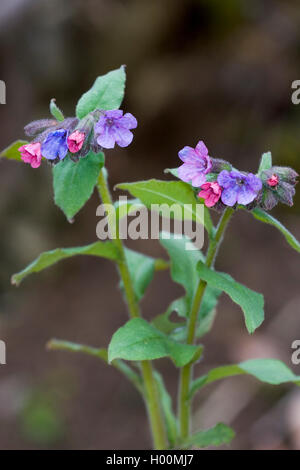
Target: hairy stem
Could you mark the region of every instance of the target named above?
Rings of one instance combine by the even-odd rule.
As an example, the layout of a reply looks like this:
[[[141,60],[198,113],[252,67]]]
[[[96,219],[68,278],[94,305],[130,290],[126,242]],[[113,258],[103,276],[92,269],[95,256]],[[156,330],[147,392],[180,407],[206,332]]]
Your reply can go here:
[[[179,412],[180,434],[182,439],[187,438],[190,432],[190,406],[189,393],[193,370],[193,364],[187,364],[181,371],[179,387]],[[223,213],[214,236],[211,238],[208,249],[205,263],[207,267],[213,266],[215,258],[222,241],[223,235],[233,211],[231,208],[227,208]],[[205,281],[200,280],[195,294],[188,322],[187,343],[192,345],[195,341],[195,334],[197,323],[198,314],[205,291],[207,285]]]
[[[152,363],[148,361],[141,361],[141,368],[145,391],[145,399],[151,427],[155,449],[167,449],[167,444],[163,419],[161,412],[159,398],[153,373]],[[118,227],[116,227],[115,218],[111,216],[111,212],[108,210],[108,223],[110,234],[120,253],[120,260],[118,264],[121,279],[122,279],[130,317],[135,318],[141,316],[139,306],[135,296],[134,290],[125,255],[124,247],[118,232]],[[98,178],[98,191],[103,203],[109,205],[113,204],[106,178],[102,170],[101,171]]]

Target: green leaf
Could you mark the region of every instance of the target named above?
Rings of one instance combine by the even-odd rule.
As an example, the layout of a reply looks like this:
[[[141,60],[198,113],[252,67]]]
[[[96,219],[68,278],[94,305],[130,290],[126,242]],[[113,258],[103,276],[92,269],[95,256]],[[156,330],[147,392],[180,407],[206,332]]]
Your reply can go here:
[[[53,167],[53,181],[55,202],[65,214],[68,219],[72,219],[83,206],[91,196],[95,187],[99,173],[104,164],[104,153],[95,154],[91,151],[86,157],[80,158],[78,162],[73,162],[69,156]]]
[[[28,144],[28,141],[21,140],[17,140],[19,141],[16,141],[6,148],[1,152],[0,157],[1,157],[12,160],[22,161],[20,153],[18,150],[21,146]]]
[[[288,244],[298,252],[300,253],[300,244],[298,240],[276,219],[272,216],[270,215],[266,212],[259,208],[254,208],[251,212],[254,217],[258,220],[260,221],[271,225],[278,229],[283,235],[285,238]]]
[[[149,209],[153,209],[150,205],[155,204],[161,205],[164,204],[170,208],[174,205],[178,205],[178,215],[170,210],[170,216],[176,219],[183,220],[183,214],[186,220],[192,220],[205,226],[209,234],[212,234],[213,230],[213,226],[209,212],[205,206],[198,201],[197,201],[192,187],[188,184],[181,181],[164,181],[152,179],[150,180],[131,183],[123,183],[116,186],[120,189],[126,190],[131,194],[138,199]],[[203,218],[201,210],[198,210],[200,205],[203,206],[204,212],[204,216]]]
[[[164,333],[170,335],[170,337],[176,341],[182,342],[186,342],[187,338],[187,331],[188,329],[185,321],[181,322],[175,322],[170,320],[170,316],[173,311],[177,312],[180,316],[187,315],[186,298],[182,297],[172,302],[165,313],[156,316],[152,322],[155,327]],[[199,339],[208,333],[211,330],[217,311],[215,307],[203,315],[203,309],[201,306],[196,329],[195,337]],[[221,292],[218,291],[215,301],[217,304],[217,298]],[[183,309],[182,305],[185,305]]]
[[[156,381],[161,404],[164,416],[164,419],[166,427],[167,434],[169,442],[171,448],[174,448],[177,442],[178,430],[177,420],[172,408],[172,400],[165,386],[162,376],[156,371],[154,371],[154,376]]]
[[[199,261],[204,261],[204,256],[199,250],[186,250],[191,242],[189,238],[184,236],[181,238],[177,238],[172,234],[162,232],[160,235],[160,243],[167,251],[171,261],[171,276],[174,281],[182,285],[185,289],[187,296],[188,302],[191,302],[198,285],[200,277],[197,271],[197,266]]]
[[[116,212],[116,223],[121,223],[122,219],[127,216],[139,209],[146,206],[137,199],[128,200],[127,197],[123,199],[121,198],[114,203],[115,208]]]
[[[179,178],[178,173],[178,167],[176,168],[166,168],[164,171],[164,173],[168,174],[169,173],[173,176],[177,178]]]
[[[126,249],[125,253],[128,266],[136,297],[138,301],[142,298],[148,286],[152,280],[154,275],[155,267],[155,259],[151,257],[138,252],[132,250]]]
[[[207,315],[202,318],[200,314],[196,327],[195,337],[199,339],[208,333],[211,329],[216,315],[216,309],[212,309]],[[186,342],[188,333],[188,328],[185,323],[184,326],[177,328],[172,331],[170,335],[174,340],[182,342]]]
[[[185,249],[190,240],[186,237],[179,239],[171,235],[170,239],[163,239],[161,234],[160,242],[167,251],[171,261],[171,276],[174,281],[182,285],[185,289],[186,295],[172,302],[166,312],[155,317],[153,323],[159,330],[167,334],[177,341],[185,341],[187,336],[187,328],[185,322],[174,322],[169,319],[172,312],[177,312],[179,316],[186,318],[189,314],[191,306],[200,278],[197,267],[199,261],[204,261],[204,255],[199,251],[190,251]],[[196,337],[199,338],[205,335],[211,329],[216,312],[215,307],[222,290],[207,286],[200,308],[196,330]]]
[[[63,259],[78,255],[88,255],[102,257],[117,261],[119,260],[119,253],[115,245],[111,242],[104,242],[98,241],[89,245],[81,247],[64,248],[60,248],[42,253],[30,264],[26,268],[12,276],[12,284],[19,285],[22,280],[30,274],[39,272]]]
[[[56,101],[53,97],[50,102],[50,112],[54,118],[58,121],[64,121],[64,119],[65,119],[63,114],[59,107],[57,106]]]
[[[200,308],[200,314],[196,328],[196,338],[201,338],[211,331],[210,330],[213,326],[217,311],[216,307],[212,309],[205,314],[206,315],[201,315],[202,308],[201,310]],[[217,303],[218,298],[221,292],[219,291],[215,291],[215,303]],[[187,338],[187,327],[186,329],[185,338]]]
[[[205,375],[197,379],[192,383],[190,396],[192,396],[202,387],[216,381],[220,380],[224,378],[247,374],[255,377],[262,382],[274,385],[290,382],[300,385],[300,376],[296,376],[282,361],[275,359],[251,359],[238,364],[222,366],[211,370]]]
[[[198,266],[198,271],[201,278],[209,285],[225,292],[236,303],[242,308],[244,314],[246,326],[250,334],[253,333],[256,328],[263,322],[264,316],[264,312],[263,308],[264,304],[264,299],[262,295],[253,291],[250,289],[236,282],[232,277],[227,274],[217,272],[207,267],[203,262],[199,261]]]
[[[185,296],[175,300],[171,303],[166,311],[162,314],[157,315],[152,321],[152,324],[158,329],[167,335],[174,334],[179,328],[180,332],[185,326],[185,321],[179,322],[175,322],[170,320],[169,318],[172,312],[177,312],[183,317],[187,310],[186,307],[186,300]],[[185,304],[182,307],[181,304]],[[181,341],[181,338],[178,339]]]
[[[261,159],[258,172],[260,174],[262,171],[270,169],[272,166],[272,157],[271,152],[265,152],[267,153],[263,153]]]
[[[187,237],[177,238],[173,235],[168,239],[163,238],[164,233],[161,233],[160,242],[165,249],[166,249],[171,260],[171,275],[173,280],[184,287],[187,295],[185,300],[179,299],[173,303],[173,309],[176,310],[179,315],[186,317],[188,313],[187,311],[198,287],[200,277],[198,269],[198,264],[200,261],[204,264],[205,259],[201,251],[195,250],[187,250],[186,248],[191,240]],[[221,289],[211,288],[208,286],[201,305],[201,317],[205,317],[207,313],[211,311],[216,305],[218,297],[221,293]]]
[[[188,437],[181,445],[182,448],[189,448],[193,446],[201,448],[212,446],[216,447],[225,444],[229,444],[235,436],[234,431],[229,427],[222,423],[218,423],[217,425],[207,430],[200,431]]]
[[[154,318],[151,323],[160,331],[165,334],[170,336],[174,334],[173,332],[176,331],[177,328],[181,329],[185,326],[185,322],[175,322],[169,319],[170,316],[172,312],[168,309],[167,311],[154,317]],[[180,337],[178,341],[182,341]]]
[[[109,362],[119,358],[132,361],[151,360],[166,357],[170,357],[177,367],[181,367],[189,363],[197,358],[202,350],[201,346],[184,345],[176,342],[162,333],[142,318],[135,318],[130,320],[123,326],[116,331],[113,336],[109,345],[108,352],[108,358]]]
[[[110,110],[119,108],[122,102],[124,95],[126,76],[125,71],[125,67],[121,66],[120,68],[112,71],[102,76],[97,77],[92,87],[87,92],[82,95],[77,104],[76,109],[76,116],[80,119],[84,118],[89,113],[97,109]]]

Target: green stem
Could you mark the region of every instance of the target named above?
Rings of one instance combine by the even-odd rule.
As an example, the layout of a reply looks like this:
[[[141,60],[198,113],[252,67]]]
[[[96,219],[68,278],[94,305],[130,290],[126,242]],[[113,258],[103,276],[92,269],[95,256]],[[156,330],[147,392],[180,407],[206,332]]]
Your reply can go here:
[[[188,437],[190,432],[190,405],[189,394],[193,368],[193,364],[187,364],[181,371],[179,390],[179,417],[181,438],[184,439]],[[219,222],[215,235],[211,238],[208,249],[205,263],[207,267],[213,266],[216,255],[222,241],[223,235],[233,211],[231,208],[227,208],[224,212]],[[187,343],[192,345],[195,341],[195,334],[199,309],[206,289],[206,281],[200,280],[194,297],[190,315],[188,321]]]
[[[151,427],[155,449],[166,449],[167,445],[164,424],[160,409],[160,404],[151,362],[147,361],[141,361],[141,367],[145,391],[145,399]],[[114,217],[111,211],[108,211],[108,224],[111,236],[120,253],[120,260],[118,264],[121,278],[123,282],[130,318],[141,317],[138,303],[136,299],[127,263],[123,244],[119,236]],[[105,176],[101,170],[98,179],[98,190],[103,203],[109,205],[113,205],[113,203]]]

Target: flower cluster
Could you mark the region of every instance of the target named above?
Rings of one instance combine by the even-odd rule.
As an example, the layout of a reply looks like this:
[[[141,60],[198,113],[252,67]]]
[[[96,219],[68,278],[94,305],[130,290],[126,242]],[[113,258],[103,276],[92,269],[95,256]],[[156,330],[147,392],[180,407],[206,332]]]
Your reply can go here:
[[[87,115],[84,119],[80,120],[76,118],[68,118],[62,121],[58,121],[54,119],[44,119],[33,122],[27,125],[24,129],[27,136],[34,137],[33,141],[20,147],[19,150],[23,161],[30,164],[32,168],[39,168],[43,157],[55,165],[66,157],[68,153],[73,161],[78,161],[80,157],[84,157],[91,151],[97,153],[105,149],[112,149],[116,144],[123,148],[127,146],[133,141],[133,135],[131,129],[137,128],[137,119],[130,113],[123,114],[123,110],[96,110]]]
[[[213,207],[220,211],[226,206],[235,207],[238,205],[242,205],[249,209],[259,206],[266,210],[271,210],[279,201],[290,206],[293,204],[293,199],[298,174],[290,168],[274,166],[266,170],[262,170],[257,174],[248,173],[239,171],[233,168],[231,164],[223,160],[213,158],[208,155],[208,150],[203,142],[200,140],[195,148],[185,146],[178,154],[183,163],[178,169],[178,177],[185,182],[191,183],[193,187],[202,189],[198,192],[198,197],[203,199],[206,207]]]

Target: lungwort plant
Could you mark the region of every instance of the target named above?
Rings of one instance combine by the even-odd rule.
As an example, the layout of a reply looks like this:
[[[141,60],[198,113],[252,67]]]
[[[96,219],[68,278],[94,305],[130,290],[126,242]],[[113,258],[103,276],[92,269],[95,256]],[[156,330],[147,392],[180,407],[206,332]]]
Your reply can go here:
[[[12,277],[13,284],[17,285],[30,274],[39,272],[63,259],[79,255],[93,256],[110,259],[117,266],[130,319],[113,334],[106,350],[62,340],[50,340],[48,348],[92,355],[119,370],[136,388],[145,401],[155,449],[165,449],[216,446],[231,442],[235,432],[225,424],[219,423],[210,429],[191,433],[191,408],[194,396],[208,384],[224,378],[242,374],[250,374],[259,380],[273,385],[289,382],[299,385],[300,378],[278,359],[251,359],[245,362],[218,367],[199,377],[193,375],[194,364],[202,360],[203,348],[199,341],[212,327],[220,294],[224,292],[241,308],[247,330],[251,335],[264,321],[264,297],[241,284],[228,275],[215,269],[215,260],[230,218],[240,210],[244,210],[256,219],[278,229],[292,248],[300,253],[300,244],[288,230],[268,212],[279,202],[292,206],[297,174],[290,168],[273,166],[270,152],[263,154],[257,174],[247,173],[234,168],[229,162],[211,157],[204,143],[200,140],[195,148],[187,146],[179,151],[181,166],[167,171],[173,175],[173,181],[154,180],[118,184],[119,188],[130,193],[133,199],[115,203],[115,214],[107,211],[107,220],[110,236],[108,241],[95,241],[88,246],[60,248],[40,254],[30,265]],[[46,160],[52,165],[54,200],[70,221],[84,205],[96,188],[102,202],[108,206],[113,204],[108,184],[108,173],[106,169],[104,151],[118,146],[125,147],[131,144],[137,121],[134,116],[119,109],[123,100],[125,85],[125,69],[122,67],[97,78],[91,89],[82,95],[76,106],[76,116],[65,118],[53,99],[50,104],[51,118],[35,121],[25,126],[25,132],[31,141],[17,141],[2,152],[1,157],[22,161],[36,169]],[[171,208],[175,204],[182,208],[189,206],[186,217],[204,226],[209,246],[205,254],[191,246],[191,241],[184,236],[161,236],[160,241],[171,262],[153,258],[126,248],[120,235],[118,221],[137,207],[152,209],[154,205],[163,205]],[[173,282],[183,285],[185,296],[173,301],[165,313],[156,312],[150,322],[143,319],[140,302],[156,271],[169,268]],[[167,356],[180,371],[177,414],[160,372],[156,370],[154,361]],[[216,210],[219,218],[217,226],[213,224],[209,210]],[[171,315],[175,310],[182,322],[173,322]]]

